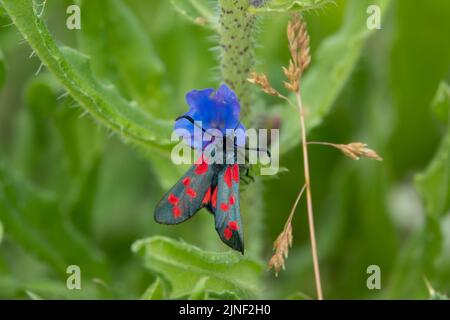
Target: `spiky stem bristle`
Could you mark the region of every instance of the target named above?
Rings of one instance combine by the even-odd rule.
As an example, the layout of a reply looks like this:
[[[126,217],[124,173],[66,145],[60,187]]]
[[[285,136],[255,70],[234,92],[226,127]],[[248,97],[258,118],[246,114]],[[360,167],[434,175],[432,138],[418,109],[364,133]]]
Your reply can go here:
[[[231,87],[236,93],[241,103],[241,117],[244,118],[248,115],[250,102],[250,91],[247,79],[254,64],[254,45],[253,36],[256,17],[248,11],[249,7],[252,5],[250,0],[219,0],[220,44],[221,55],[220,60],[221,74],[223,81]]]

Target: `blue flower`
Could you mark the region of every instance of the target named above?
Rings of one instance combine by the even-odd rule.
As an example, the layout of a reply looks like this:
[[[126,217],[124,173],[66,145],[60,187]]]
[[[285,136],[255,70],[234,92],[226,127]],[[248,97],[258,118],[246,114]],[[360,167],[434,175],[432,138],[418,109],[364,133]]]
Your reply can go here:
[[[183,115],[188,116],[196,122],[201,122],[201,125],[204,130],[215,129],[220,131],[224,137],[227,129],[235,130],[239,129],[246,130],[239,120],[240,108],[240,104],[236,95],[233,90],[229,88],[226,84],[222,84],[217,91],[211,88],[202,90],[194,90],[189,92],[186,96],[186,101],[189,106],[189,111]],[[202,141],[202,130],[198,129],[194,130],[195,126],[187,118],[180,118],[175,123],[175,130],[183,129],[186,134],[182,135],[190,146],[199,149],[204,149],[211,141]],[[238,136],[238,145],[242,145],[242,139]],[[240,137],[243,131],[238,130]]]

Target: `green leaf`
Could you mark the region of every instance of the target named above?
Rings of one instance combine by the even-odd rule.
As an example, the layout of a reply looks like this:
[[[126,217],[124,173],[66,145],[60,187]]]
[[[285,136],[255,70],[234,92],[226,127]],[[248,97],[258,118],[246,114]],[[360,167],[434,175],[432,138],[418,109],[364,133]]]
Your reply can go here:
[[[442,238],[441,229],[439,223],[441,217],[447,213],[450,208],[450,111],[447,115],[449,120],[447,126],[447,130],[434,157],[423,173],[416,174],[415,181],[416,187],[423,200],[426,213],[426,247],[425,252],[431,263],[437,256],[441,249]],[[450,99],[447,92],[447,98],[442,100],[448,105],[440,107],[444,110],[450,110]]]
[[[330,111],[335,101],[344,87],[357,63],[365,42],[373,31],[368,29],[366,23],[367,15],[366,10],[369,5],[379,5],[383,13],[388,6],[389,0],[349,0],[347,4],[343,25],[338,32],[325,39],[313,55],[310,69],[306,71],[302,86],[303,104],[308,111],[307,118],[307,126],[309,131],[321,124],[324,118]],[[280,137],[280,143],[283,147],[281,151],[285,153],[300,144],[299,122],[296,110],[284,104],[280,110],[282,118],[283,127]]]
[[[45,278],[37,278],[32,280],[24,281],[18,279],[10,276],[0,276],[0,295],[3,297],[12,297],[18,299],[31,299],[35,300],[50,299],[95,299],[106,298],[99,295],[97,288],[88,281],[84,281],[82,285],[82,290],[68,290],[66,286],[65,280],[57,280]]]
[[[187,171],[188,167],[184,165],[176,165],[171,161],[167,161],[167,159],[160,155],[156,153],[145,153],[148,158],[152,161],[155,175],[157,175],[158,179],[160,185],[163,190],[167,190],[171,188],[180,178]]]
[[[117,133],[127,141],[148,147],[153,147],[160,151],[166,152],[171,148],[170,136],[172,129],[172,122],[157,119],[139,109],[135,103],[125,100],[113,85],[105,85],[97,81],[91,70],[89,57],[73,49],[65,47],[59,48],[50,34],[42,18],[37,15],[33,6],[33,2],[26,0],[0,0],[4,7],[16,26],[45,65],[61,83],[70,95],[98,122]]]
[[[435,290],[428,281],[428,280],[425,279],[426,285],[428,289],[429,295],[429,300],[449,300],[448,296],[445,294]]]
[[[327,5],[335,2],[332,0],[270,0],[267,4],[260,7],[250,7],[250,12],[257,13],[282,13],[299,12],[304,11],[317,10],[323,8]]]
[[[7,227],[8,232],[16,242],[23,246],[24,248],[29,250],[40,259],[47,262],[48,264],[62,273],[65,268],[65,264],[61,256],[37,229],[27,222],[24,216],[19,210],[18,188],[5,176],[6,172],[4,168],[0,166],[0,217]],[[27,204],[23,201],[20,201],[23,206]],[[23,185],[21,190],[25,189]],[[12,191],[7,190],[12,188]]]
[[[83,25],[78,38],[82,51],[90,56],[93,69],[96,75],[105,80],[111,81],[127,96],[138,102],[139,106],[144,108],[153,115],[173,118],[173,109],[165,107],[170,104],[168,94],[164,91],[167,86],[165,82],[165,67],[156,52],[151,41],[132,10],[122,1],[113,0],[105,8],[103,0],[89,0],[82,2],[81,8]],[[150,159],[156,168],[155,172],[162,187],[168,189],[181,175],[180,166],[175,166],[171,161],[167,161],[167,156],[156,153],[151,150],[147,152],[143,148],[139,149]],[[99,18],[97,12],[104,12]],[[120,25],[116,22],[120,20]],[[103,35],[100,39],[99,34]]]
[[[424,201],[427,214],[432,216],[438,218],[444,214],[450,209],[450,127],[450,122],[449,120],[446,133],[433,159],[424,172],[416,176],[416,185]],[[442,98],[445,103],[440,108],[450,110],[450,92],[446,91],[446,99]],[[447,118],[450,119],[450,113],[447,113]]]
[[[202,277],[195,285],[193,289],[187,296],[181,296],[176,298],[178,299],[201,300],[209,300],[213,299],[222,300],[239,300],[239,298],[236,294],[231,291],[223,290],[225,291],[216,291],[207,289],[207,283],[210,277]]]
[[[92,229],[93,225],[92,221],[95,214],[95,204],[98,188],[99,190],[99,178],[101,169],[102,159],[101,155],[94,155],[91,162],[78,176],[78,180],[73,183],[73,188],[75,195],[70,205],[69,212],[72,220],[77,229],[87,235],[92,235]]]
[[[208,295],[209,299],[226,300],[239,300],[239,297],[234,293],[230,291],[219,291],[221,292],[213,291],[208,291]]]
[[[450,27],[450,20],[448,16],[450,9],[450,1],[437,1],[418,0],[414,1],[395,1],[395,8],[394,12],[395,24],[392,48],[390,52],[389,70],[389,76],[387,80],[391,85],[391,95],[394,102],[392,115],[395,126],[391,129],[389,146],[392,154],[391,158],[393,162],[392,169],[398,176],[406,175],[418,168],[425,166],[433,155],[440,137],[439,128],[436,124],[436,118],[430,110],[430,104],[441,81],[448,78],[450,66],[450,41],[438,41],[447,38]],[[419,20],[433,22],[433,28],[425,28],[420,24],[410,22]],[[414,147],[410,148],[413,141]],[[427,63],[433,61],[432,65]],[[448,115],[444,115],[445,120]]]
[[[0,220],[0,244],[2,243],[4,231],[2,222]]]
[[[65,277],[67,265],[76,264],[88,275],[102,278],[106,277],[106,273],[102,254],[96,248],[77,232],[61,210],[55,194],[38,189],[26,181],[14,175],[0,164],[0,218],[4,224],[9,236],[18,244],[22,246],[27,252],[45,262],[59,274]]]
[[[27,85],[25,92],[26,103],[31,112],[41,118],[48,118],[54,115],[56,111],[58,93],[61,88],[57,83],[55,79],[49,74],[47,73],[33,78]]]
[[[189,300],[207,300],[208,298],[208,294],[206,289],[207,287],[207,283],[209,279],[210,278],[206,276],[201,278],[200,279],[194,287],[192,291],[189,295]]]
[[[79,230],[85,233],[91,229],[91,221],[99,174],[104,141],[104,136],[92,122],[79,118],[79,110],[69,107],[76,103],[69,97],[64,97],[63,90],[57,81],[51,74],[47,73],[33,78],[29,83],[26,89],[26,103],[28,108],[34,116],[35,131],[30,134],[32,138],[29,149],[36,149],[35,153],[29,152],[20,157],[28,159],[35,171],[41,171],[34,167],[37,158],[44,163],[50,150],[41,146],[45,140],[51,141],[48,132],[48,120],[51,120],[57,135],[54,139],[62,144],[64,159],[68,160],[71,183],[60,189],[62,202],[67,201],[71,218]],[[90,143],[85,143],[88,139]]]
[[[450,105],[441,105],[440,111],[447,110],[447,127],[440,144],[431,160],[424,171],[415,176],[415,186],[423,202],[425,226],[409,240],[408,244],[401,250],[401,254],[398,260],[396,270],[394,270],[391,282],[394,283],[390,291],[391,297],[423,294],[423,289],[420,283],[424,275],[436,281],[441,281],[443,271],[439,266],[440,260],[447,254],[444,250],[446,238],[444,222],[445,216],[448,211],[449,191],[449,172],[448,168],[450,149]],[[436,92],[434,101],[430,105],[436,112],[436,100],[449,101],[449,99],[441,96],[443,87],[448,85],[442,83]],[[439,294],[429,285],[428,280],[425,281],[429,290],[429,298],[438,298]],[[414,145],[421,146],[422,151],[424,144],[414,141]],[[414,124],[409,124],[410,128],[415,128]],[[407,131],[406,136],[411,135]],[[444,270],[449,270],[445,266]]]
[[[155,281],[150,285],[141,297],[141,300],[161,300],[165,298],[166,297],[162,283],[160,278],[158,276]]]
[[[103,0],[82,1],[81,9],[83,25],[78,38],[81,50],[91,57],[94,73],[103,80],[112,81],[128,97],[136,101],[140,107],[144,107],[153,114],[163,114],[165,110],[170,112],[170,108],[162,107],[167,105],[167,98],[160,88],[165,88],[164,81],[165,67],[156,52],[151,41],[135,15],[123,1],[111,0],[106,7]],[[97,12],[103,12],[100,17]]]
[[[4,85],[6,76],[6,72],[4,63],[4,59],[2,51],[0,49],[0,88]]]
[[[171,3],[176,10],[178,12],[184,17],[193,23],[198,25],[207,27],[213,29],[218,29],[218,23],[217,18],[215,14],[216,9],[212,7],[212,1],[204,0],[171,0]]]
[[[26,293],[28,297],[32,300],[44,300],[41,296],[37,294],[30,290],[26,290]]]
[[[297,292],[287,297],[287,300],[314,300],[311,297],[306,294],[302,292]]]
[[[442,82],[439,86],[438,90],[432,102],[432,107],[437,116],[442,122],[446,122],[448,121],[448,117],[450,110],[449,111],[450,105],[450,87],[446,82]]]
[[[178,297],[191,294],[198,284],[201,279],[208,277],[208,281],[204,280],[204,286],[205,290],[217,292],[227,291],[231,291],[240,298],[248,298],[255,297],[259,287],[258,283],[258,279],[262,269],[261,265],[247,258],[242,258],[239,254],[232,252],[217,253],[207,252],[186,243],[163,237],[154,237],[141,240],[135,242],[132,247],[133,251],[143,257],[146,267],[158,274],[162,274],[170,282],[172,289],[172,297]]]
[[[436,291],[433,290],[430,294],[429,300],[449,300],[449,299],[447,295],[440,292]]]

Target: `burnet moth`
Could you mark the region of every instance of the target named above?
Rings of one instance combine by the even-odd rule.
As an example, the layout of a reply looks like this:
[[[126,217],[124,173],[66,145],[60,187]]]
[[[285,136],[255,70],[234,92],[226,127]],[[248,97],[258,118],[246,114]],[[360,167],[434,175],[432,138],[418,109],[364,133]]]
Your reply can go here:
[[[187,113],[176,119],[175,129],[184,129],[191,133],[188,142],[192,147],[202,151],[202,155],[181,178],[165,195],[156,206],[154,217],[157,222],[170,225],[182,223],[191,217],[201,209],[205,208],[214,215],[216,231],[223,242],[233,249],[244,253],[244,240],[239,201],[240,166],[246,166],[237,163],[239,149],[246,149],[244,140],[244,146],[239,145],[236,135],[227,135],[227,129],[244,129],[239,120],[240,105],[234,92],[224,84],[217,91],[213,89],[195,90],[187,94],[186,99],[190,109]],[[222,139],[214,137],[206,144],[193,136],[194,128],[199,120],[202,124],[201,130],[205,135],[207,129],[216,129],[223,133]],[[214,161],[218,155],[222,162]]]

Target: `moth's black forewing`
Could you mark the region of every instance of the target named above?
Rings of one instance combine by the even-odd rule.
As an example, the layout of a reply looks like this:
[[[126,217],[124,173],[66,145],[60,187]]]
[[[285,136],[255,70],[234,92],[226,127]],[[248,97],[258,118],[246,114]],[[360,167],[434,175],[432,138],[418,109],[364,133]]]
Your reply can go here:
[[[212,147],[213,152],[220,151],[223,156],[222,163],[207,164],[203,161],[192,166],[182,178],[169,190],[156,207],[154,216],[157,223],[170,224],[178,224],[188,219],[201,209],[205,208],[215,216],[215,227],[222,241],[235,250],[244,253],[244,246],[242,224],[240,214],[239,191],[239,179],[241,167],[237,163],[237,147],[229,137],[224,137],[223,141],[217,141]]]
[[[154,218],[158,223],[167,224],[178,224],[190,218],[203,207],[208,205],[203,202],[206,193],[217,178],[217,174],[221,167],[215,164],[207,164],[204,162],[201,164],[194,164],[187,172],[166,194],[157,205],[155,209]]]

